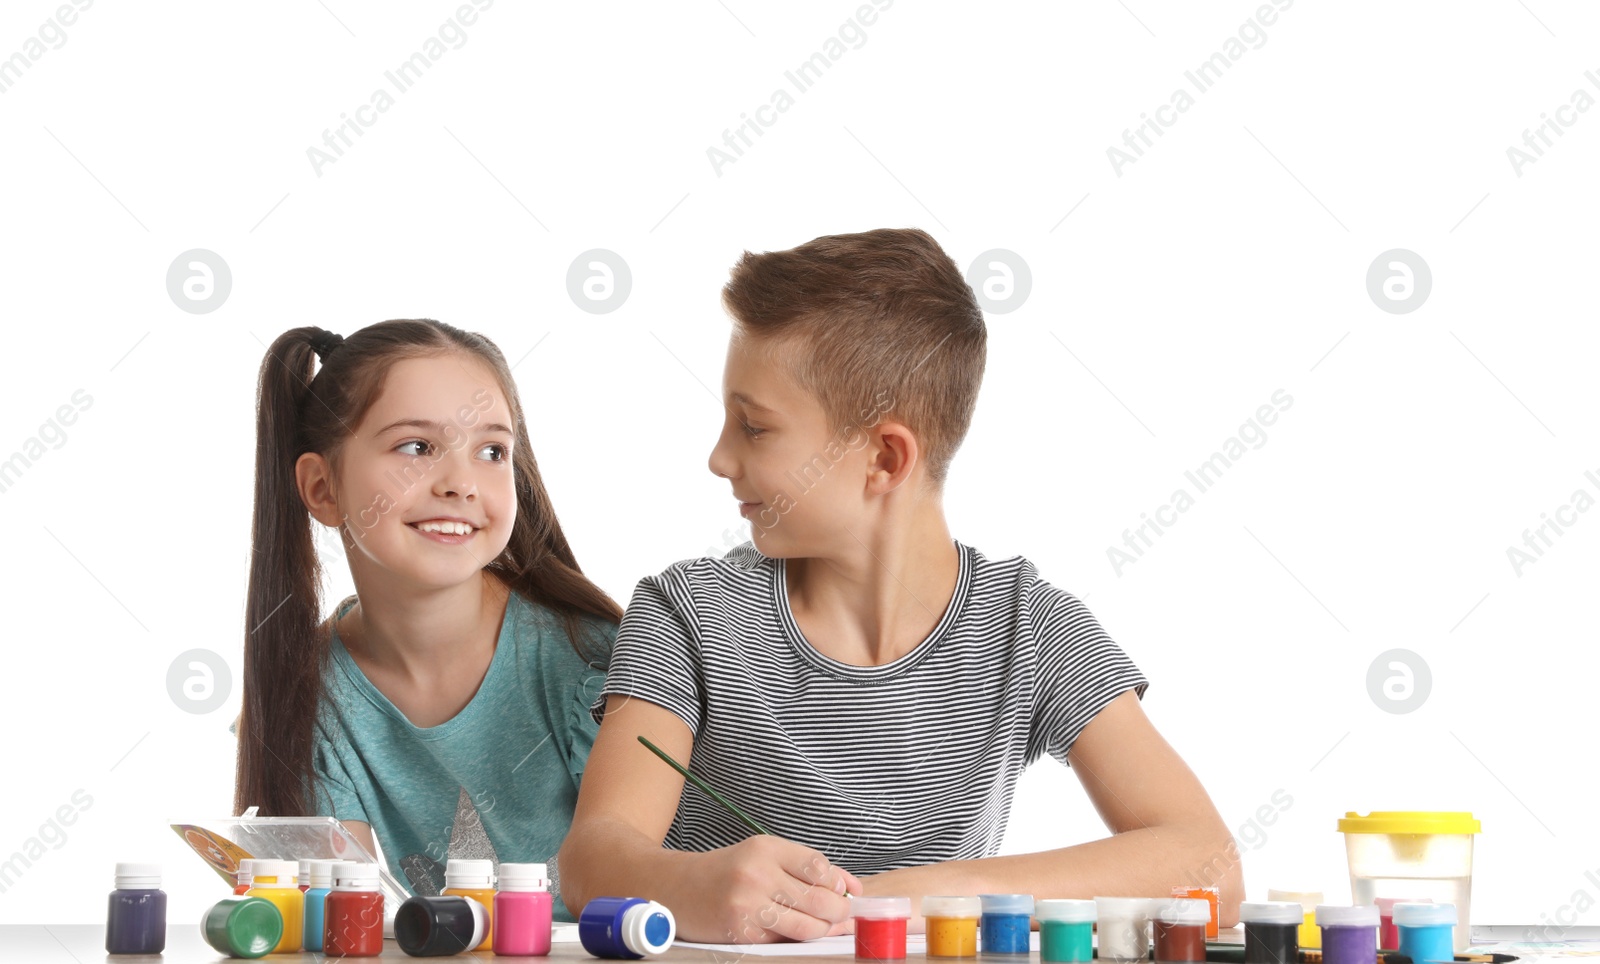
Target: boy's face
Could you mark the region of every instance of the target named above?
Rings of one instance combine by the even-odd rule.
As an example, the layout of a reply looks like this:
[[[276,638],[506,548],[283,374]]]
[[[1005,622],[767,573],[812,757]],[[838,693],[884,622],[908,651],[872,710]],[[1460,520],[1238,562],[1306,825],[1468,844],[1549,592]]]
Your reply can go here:
[[[379,396],[342,448],[338,484],[338,511],[349,534],[344,540],[354,576],[374,576],[416,589],[446,588],[465,582],[501,554],[509,540],[517,510],[512,461],[512,418],[492,369],[473,359],[455,354],[403,360],[390,368]],[[426,531],[418,524],[447,519],[463,520],[473,528],[464,535]]]
[[[817,398],[796,383],[783,361],[783,349],[752,337],[735,335],[730,341],[724,375],[724,424],[707,464],[715,476],[728,479],[741,514],[751,522],[753,542],[764,555],[774,558],[831,556],[858,548],[856,537],[863,532],[868,505],[866,485],[876,446],[871,427],[879,421],[874,413],[842,431],[833,431]]]

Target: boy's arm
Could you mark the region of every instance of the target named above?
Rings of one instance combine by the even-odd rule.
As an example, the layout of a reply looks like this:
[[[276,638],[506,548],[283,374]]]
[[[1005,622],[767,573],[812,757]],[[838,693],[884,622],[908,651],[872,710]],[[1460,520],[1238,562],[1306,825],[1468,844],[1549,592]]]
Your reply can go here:
[[[694,739],[686,723],[663,706],[615,693],[608,697],[604,717],[585,769],[572,824],[558,856],[564,901],[575,915],[596,896],[639,896],[658,900],[673,910],[681,939],[706,942],[749,943],[823,936],[848,917],[847,891],[860,892],[861,883],[811,848],[777,837],[757,835],[732,846],[702,853],[671,851],[661,847],[684,789],[684,779],[637,741],[641,734],[681,763],[690,760]]]
[[[888,872],[862,880],[867,895],[907,895],[978,893],[1031,893],[1041,897],[1166,896],[1173,886],[1199,882],[1220,887],[1219,925],[1235,927],[1244,890],[1238,847],[1199,780],[1151,723],[1131,689],[1112,700],[1084,728],[1069,751],[1072,767],[1113,837],[1037,853],[951,862]],[[913,899],[914,913],[921,901]]]

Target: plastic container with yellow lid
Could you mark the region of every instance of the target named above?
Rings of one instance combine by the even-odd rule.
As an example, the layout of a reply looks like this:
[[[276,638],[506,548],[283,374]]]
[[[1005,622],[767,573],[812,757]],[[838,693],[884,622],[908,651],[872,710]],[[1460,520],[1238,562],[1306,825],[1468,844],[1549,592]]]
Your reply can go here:
[[[1470,902],[1474,835],[1481,832],[1481,823],[1468,812],[1376,811],[1364,815],[1349,811],[1336,828],[1345,835],[1354,904],[1372,904],[1380,897],[1428,898],[1437,903],[1454,904],[1459,914],[1452,942],[1457,953],[1463,952],[1470,942]]]

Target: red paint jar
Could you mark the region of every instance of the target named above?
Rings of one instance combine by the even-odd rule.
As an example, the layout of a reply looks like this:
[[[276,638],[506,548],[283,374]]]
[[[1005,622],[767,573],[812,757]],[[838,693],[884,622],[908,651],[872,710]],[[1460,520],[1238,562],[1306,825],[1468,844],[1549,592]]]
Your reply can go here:
[[[1200,899],[1176,898],[1158,903],[1153,919],[1154,961],[1164,964],[1168,962],[1204,962],[1206,958],[1206,931],[1211,915],[1208,901]]]
[[[910,914],[910,897],[858,897],[851,900],[851,914],[855,921],[855,956],[857,961],[899,961],[906,959],[907,925]]]
[[[335,862],[333,869],[334,884],[324,903],[323,955],[331,959],[346,957],[376,957],[383,953],[383,897],[379,889],[376,864],[349,862]]]

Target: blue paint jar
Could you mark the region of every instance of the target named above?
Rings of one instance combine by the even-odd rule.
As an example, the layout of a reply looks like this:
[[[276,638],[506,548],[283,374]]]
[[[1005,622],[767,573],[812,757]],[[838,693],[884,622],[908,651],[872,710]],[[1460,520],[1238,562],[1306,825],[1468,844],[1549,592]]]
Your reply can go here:
[[[303,922],[303,950],[319,952],[323,950],[325,911],[326,899],[332,888],[332,869],[335,862],[328,860],[311,860],[303,862],[308,866],[308,877],[309,889],[305,890]]]
[[[579,937],[584,948],[595,957],[617,959],[637,959],[661,955],[672,945],[675,933],[675,920],[670,910],[662,904],[641,898],[598,897],[590,901],[579,916]]]
[[[980,953],[984,955],[1026,955],[1030,953],[1030,922],[1034,906],[1032,895],[980,895],[982,914],[980,921]]]
[[[1428,964],[1432,962],[1451,962],[1454,958],[1454,928],[1457,923],[1456,907],[1450,903],[1414,903],[1400,902],[1393,906],[1393,921],[1398,933],[1400,953],[1411,957],[1414,964]]]
[[[159,955],[165,948],[167,896],[160,888],[160,865],[143,863],[117,863],[115,873],[115,890],[110,893],[106,933],[106,950],[108,954]]]

